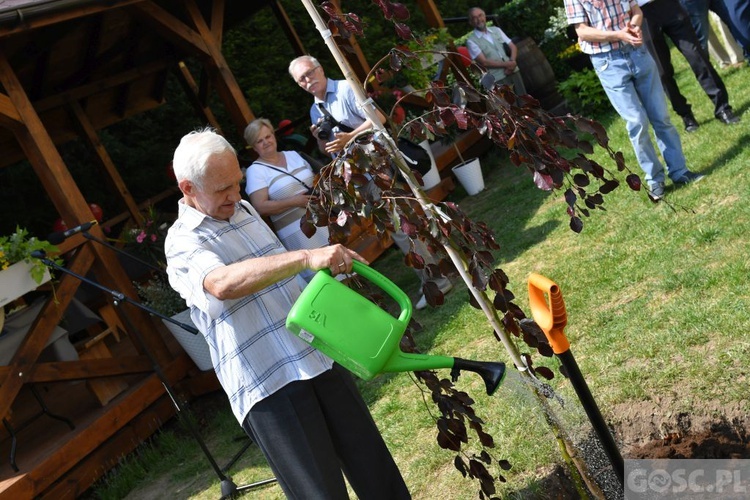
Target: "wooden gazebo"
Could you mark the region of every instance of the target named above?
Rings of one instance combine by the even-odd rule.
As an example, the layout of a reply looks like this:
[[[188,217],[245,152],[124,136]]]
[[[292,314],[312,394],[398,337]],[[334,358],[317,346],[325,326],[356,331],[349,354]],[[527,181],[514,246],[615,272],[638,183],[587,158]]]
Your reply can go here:
[[[221,52],[221,42],[226,22],[242,20],[260,9],[272,9],[296,54],[306,52],[279,0],[5,0],[0,7],[0,168],[27,159],[63,221],[90,221],[91,211],[57,148],[75,137],[88,144],[124,210],[102,225],[110,225],[129,220],[138,222],[145,204],[154,200],[135,200],[97,134],[100,129],[163,104],[167,72],[177,73],[203,121],[221,129],[207,103],[207,91],[215,92],[239,132],[254,115]],[[55,288],[55,299],[47,299],[8,365],[0,367],[0,417],[3,421],[0,452],[0,495],[4,498],[73,498],[84,491],[122,456],[143,441],[176,412],[146,353],[150,352],[166,376],[185,400],[219,388],[212,372],[200,372],[151,316],[136,308],[113,307],[112,297],[102,296],[94,304],[102,325],[78,350],[78,360],[43,360],[42,352],[70,306],[82,282],[64,273]],[[137,298],[132,282],[115,254],[109,249],[77,234],[59,245],[67,258],[67,267],[79,275],[88,275],[106,287]],[[361,79],[370,68],[355,42],[347,54]],[[442,19],[432,0],[417,0],[430,25],[442,27]],[[353,244],[371,260],[384,250],[363,234]],[[16,471],[6,458],[10,444],[8,429],[19,429]],[[437,153],[438,166],[443,169],[456,159],[453,147]],[[184,62],[188,59],[200,61],[203,77],[196,79]],[[448,177],[431,195],[441,199],[452,184]],[[467,147],[478,139],[470,133],[458,146]],[[99,225],[89,229],[93,237],[105,238]],[[74,429],[48,414],[63,415]],[[143,344],[132,334],[131,328],[142,333]],[[48,413],[36,419],[39,405]]]

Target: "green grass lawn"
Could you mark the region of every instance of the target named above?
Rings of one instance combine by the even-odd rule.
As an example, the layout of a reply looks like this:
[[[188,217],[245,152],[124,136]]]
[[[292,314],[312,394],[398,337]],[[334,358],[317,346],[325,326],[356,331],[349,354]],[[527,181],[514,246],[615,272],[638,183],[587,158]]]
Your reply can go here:
[[[721,71],[737,115],[743,115],[741,124],[729,128],[713,118],[713,107],[679,54],[673,55],[679,84],[692,105],[701,128],[689,136],[674,113],[673,121],[680,131],[689,168],[708,176],[697,185],[667,190],[666,203],[653,204],[643,191],[635,193],[622,186],[605,200],[606,211],[595,212],[579,235],[569,230],[562,194],[538,192],[526,171],[509,165],[501,150],[483,159],[486,189],[474,197],[452,196],[474,218],[490,224],[502,249],[496,252],[497,263],[508,275],[519,305],[528,313],[526,279],[530,272],[543,274],[561,286],[568,313],[567,335],[573,352],[605,419],[621,430],[632,426],[632,408],[652,402],[660,413],[653,418],[666,422],[681,412],[702,416],[729,407],[750,411],[747,390],[750,349],[750,294],[747,287],[750,270],[750,209],[747,202],[750,189],[750,67]],[[463,479],[453,466],[453,454],[437,447],[432,407],[407,374],[384,376],[360,385],[374,416],[416,499],[476,499],[478,485]],[[480,378],[465,372],[457,384],[475,397],[477,409],[497,442],[493,456],[510,460],[513,465],[501,490],[503,497],[536,485],[562,458],[534,399],[513,374],[492,398],[485,395]],[[219,498],[219,483],[196,444],[177,426],[138,452],[152,462],[130,459],[95,491],[99,498],[145,498],[150,490],[178,498]],[[481,313],[468,305],[466,287],[460,283],[441,308],[417,311],[414,316],[424,327],[417,340],[430,353],[508,362],[508,356]],[[222,465],[239,449],[241,432],[220,393],[202,428],[210,448]],[[559,375],[550,384],[566,402],[564,410],[552,403],[574,437],[586,432],[585,419],[568,382]],[[419,295],[415,274],[402,268],[400,252],[391,249],[374,265],[416,299]],[[262,480],[272,475],[256,448],[251,448],[229,472],[237,485]],[[615,149],[622,151],[631,170],[640,173],[622,122],[614,114],[602,118]],[[277,485],[251,491],[251,498],[284,498]],[[558,371],[557,359],[536,357],[536,362]],[[606,166],[611,164],[600,150],[595,159]]]

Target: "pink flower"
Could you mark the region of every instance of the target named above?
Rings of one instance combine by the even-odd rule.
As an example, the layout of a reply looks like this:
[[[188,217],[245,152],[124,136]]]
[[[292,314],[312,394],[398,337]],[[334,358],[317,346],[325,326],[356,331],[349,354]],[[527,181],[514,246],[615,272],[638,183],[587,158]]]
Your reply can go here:
[[[146,231],[141,231],[136,238],[136,241],[139,243],[143,243],[147,235],[145,232]]]
[[[150,237],[151,243],[156,242],[157,238],[157,235],[156,234],[152,234]]]

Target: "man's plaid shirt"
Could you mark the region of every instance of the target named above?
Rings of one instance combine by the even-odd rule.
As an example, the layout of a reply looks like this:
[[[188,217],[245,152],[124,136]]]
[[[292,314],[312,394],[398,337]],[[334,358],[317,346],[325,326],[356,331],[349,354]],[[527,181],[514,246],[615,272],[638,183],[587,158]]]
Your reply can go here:
[[[631,19],[631,7],[637,4],[636,0],[564,0],[565,9],[568,23],[573,25],[583,23],[600,30],[607,31],[617,31],[626,27]],[[582,52],[589,54],[603,53],[620,48],[623,44],[619,42],[608,42],[602,43],[579,41]]]

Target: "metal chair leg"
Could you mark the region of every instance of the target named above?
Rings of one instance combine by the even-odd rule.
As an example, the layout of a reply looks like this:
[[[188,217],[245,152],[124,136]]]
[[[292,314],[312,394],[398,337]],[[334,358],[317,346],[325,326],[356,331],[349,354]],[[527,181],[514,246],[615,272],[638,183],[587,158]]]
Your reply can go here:
[[[19,472],[19,469],[15,461],[16,454],[17,440],[16,434],[15,430],[7,419],[3,418],[2,421],[7,431],[11,437],[10,464],[14,471],[15,472]]]
[[[41,407],[42,408],[42,412],[52,418],[65,422],[69,426],[72,431],[75,427],[71,420],[65,417],[56,414],[51,412],[46,405],[41,396],[33,385],[30,385],[30,389],[35,398]]]

